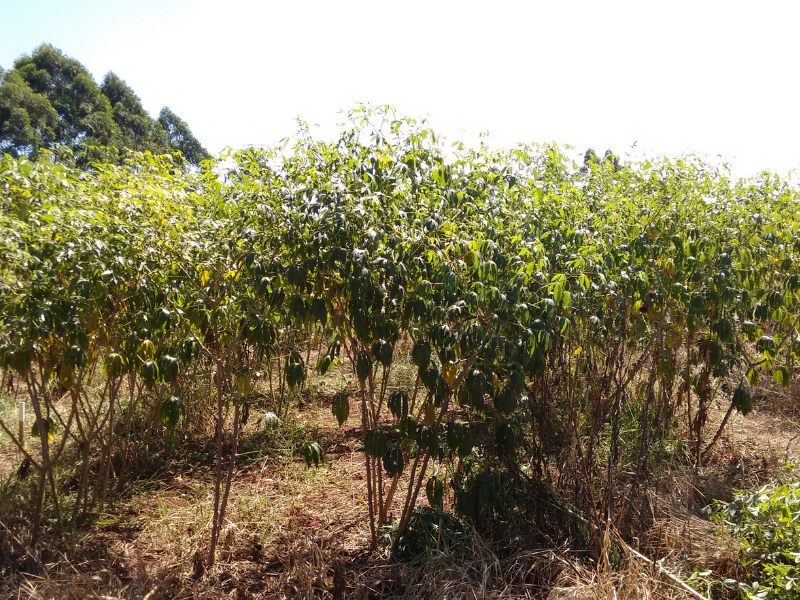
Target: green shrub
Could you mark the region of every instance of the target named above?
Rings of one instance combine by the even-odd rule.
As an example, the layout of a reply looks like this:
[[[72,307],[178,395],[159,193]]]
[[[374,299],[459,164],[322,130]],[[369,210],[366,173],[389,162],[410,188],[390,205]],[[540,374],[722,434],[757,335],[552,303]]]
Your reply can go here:
[[[707,508],[713,520],[722,525],[729,534],[739,540],[740,545],[738,565],[748,574],[747,581],[737,582],[741,598],[756,599],[788,599],[797,597],[797,587],[800,583],[800,481],[794,481],[778,486],[765,486],[756,491],[736,491],[732,503],[718,502]]]

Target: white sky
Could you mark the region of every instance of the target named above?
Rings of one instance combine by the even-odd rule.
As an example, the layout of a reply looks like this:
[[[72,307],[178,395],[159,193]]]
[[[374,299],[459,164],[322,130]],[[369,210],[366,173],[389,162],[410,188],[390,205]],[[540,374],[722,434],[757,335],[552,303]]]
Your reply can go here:
[[[475,145],[479,133],[489,131],[489,144],[508,147],[520,142],[554,141],[575,146],[580,155],[590,145],[601,154],[609,147],[622,156],[633,146],[652,154],[692,151],[731,158],[737,173],[750,174],[767,168],[782,174],[800,166],[800,116],[798,99],[800,2],[675,1],[599,2],[553,0],[518,2],[321,1],[93,0],[0,0],[0,65],[8,69],[15,58],[46,41],[85,64],[98,81],[111,69],[128,82],[154,117],[165,104],[186,120],[199,140],[213,153],[226,146],[269,145],[295,132],[294,117],[320,124],[326,137],[343,117],[336,113],[359,102],[394,105],[400,114],[430,117],[429,124],[451,141],[460,139]]]

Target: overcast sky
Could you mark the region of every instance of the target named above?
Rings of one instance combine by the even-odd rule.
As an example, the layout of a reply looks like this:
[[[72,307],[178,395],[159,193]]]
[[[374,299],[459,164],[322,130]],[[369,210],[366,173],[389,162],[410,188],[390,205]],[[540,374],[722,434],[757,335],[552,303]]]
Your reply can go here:
[[[672,1],[601,2],[553,0],[458,2],[308,1],[105,0],[0,0],[0,65],[8,69],[17,57],[47,41],[83,63],[98,81],[111,69],[131,85],[153,117],[166,104],[188,123],[199,140],[213,153],[227,146],[269,145],[294,132],[296,116],[321,125],[324,136],[343,118],[337,112],[360,102],[393,105],[401,115],[428,116],[430,125],[451,140],[461,139],[474,144],[480,132],[489,132],[489,144],[509,147],[521,142],[557,141],[581,152],[591,145],[601,154],[608,147],[621,155],[633,151],[674,155],[684,150],[727,157],[739,173],[750,174],[766,168],[782,174],[800,166],[800,106],[798,88],[800,2]]]

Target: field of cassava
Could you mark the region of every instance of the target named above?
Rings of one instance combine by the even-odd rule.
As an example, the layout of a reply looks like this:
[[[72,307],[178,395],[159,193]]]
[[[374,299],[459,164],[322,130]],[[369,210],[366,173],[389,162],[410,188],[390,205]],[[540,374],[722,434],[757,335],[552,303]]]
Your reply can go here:
[[[77,169],[48,157],[0,159],[0,596],[12,598],[751,598],[792,598],[800,570],[800,492],[792,457],[800,455],[797,362],[800,358],[800,189],[770,173],[734,181],[723,167],[694,157],[633,162],[590,154],[578,162],[555,146],[522,147],[503,151],[446,145],[422,124],[381,109],[354,110],[339,140],[319,142],[305,128],[277,148],[236,152],[220,163],[186,170],[178,157],[131,153],[124,162]],[[27,417],[19,429],[20,401]]]

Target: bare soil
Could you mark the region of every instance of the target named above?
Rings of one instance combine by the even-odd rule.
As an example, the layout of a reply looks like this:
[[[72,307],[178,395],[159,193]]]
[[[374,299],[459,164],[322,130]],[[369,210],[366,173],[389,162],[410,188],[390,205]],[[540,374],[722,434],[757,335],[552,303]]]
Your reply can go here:
[[[207,570],[202,562],[209,533],[213,478],[209,467],[186,470],[177,464],[150,481],[138,482],[135,491],[111,506],[88,527],[51,545],[69,551],[51,552],[38,559],[16,553],[22,567],[0,585],[0,597],[37,599],[286,598],[680,598],[688,594],[659,576],[655,568],[627,555],[617,546],[605,550],[623,553],[613,570],[609,564],[593,566],[568,548],[550,547],[522,533],[496,537],[467,530],[472,550],[468,557],[432,550],[425,561],[406,563],[392,561],[387,549],[370,554],[363,455],[353,417],[342,429],[337,426],[326,401],[315,401],[290,416],[291,426],[312,431],[325,447],[326,461],[317,469],[307,468],[301,456],[288,450],[254,461],[243,455],[233,485],[217,563]],[[634,546],[654,560],[662,559],[673,571],[687,573],[696,566],[724,573],[731,570],[737,547],[714,529],[700,509],[715,499],[728,500],[735,487],[755,487],[767,482],[790,457],[800,456],[800,391],[766,386],[747,417],[734,414],[704,467],[696,471],[679,463],[658,475],[649,495],[650,525]],[[5,479],[19,467],[19,453],[6,445],[0,445],[0,475]],[[705,435],[712,437],[728,406],[713,406]],[[395,510],[404,494],[396,493]]]

